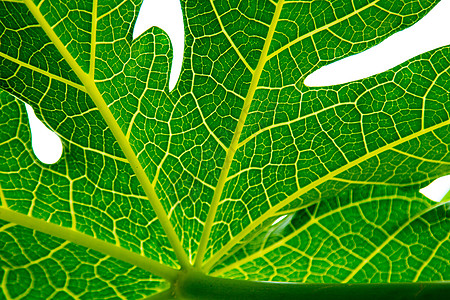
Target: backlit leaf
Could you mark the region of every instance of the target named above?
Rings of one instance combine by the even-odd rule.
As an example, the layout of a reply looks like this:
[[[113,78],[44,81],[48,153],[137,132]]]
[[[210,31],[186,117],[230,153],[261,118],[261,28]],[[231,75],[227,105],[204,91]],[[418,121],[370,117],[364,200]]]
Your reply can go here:
[[[415,23],[439,1],[339,1],[215,1],[181,0],[185,24],[185,53],[179,82],[171,92],[168,86],[172,57],[171,41],[161,29],[153,27],[133,41],[132,33],[141,2],[137,0],[109,1],[4,0],[0,2],[0,103],[0,229],[2,298],[40,298],[137,299],[154,294],[159,299],[183,296],[177,288],[180,277],[200,271],[225,278],[291,282],[388,282],[449,281],[449,216],[447,203],[435,204],[416,192],[421,188],[449,171],[450,46],[427,52],[383,73],[349,83],[324,87],[305,87],[304,78],[322,66],[369,48],[396,32]],[[42,164],[33,154],[29,126],[23,101],[31,105],[40,119],[62,139],[64,147],[62,158],[53,165]]]

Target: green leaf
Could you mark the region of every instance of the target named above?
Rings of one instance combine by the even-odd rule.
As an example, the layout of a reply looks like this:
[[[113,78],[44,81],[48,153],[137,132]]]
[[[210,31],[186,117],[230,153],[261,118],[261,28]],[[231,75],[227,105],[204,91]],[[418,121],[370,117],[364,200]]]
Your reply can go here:
[[[340,195],[298,211],[281,222],[274,225],[232,255],[213,271],[212,275],[242,279],[296,282],[350,282],[354,283],[371,282],[419,282],[431,280],[441,281],[450,280],[450,271],[447,256],[450,250],[449,211],[447,206],[434,203],[417,192],[406,192],[396,188],[373,186],[367,186],[356,191],[345,192]]]
[[[156,277],[141,269],[131,265],[69,242],[27,228],[2,221],[0,225],[0,238],[2,245],[0,249],[2,256],[0,277],[4,283],[1,290],[4,297],[13,299],[25,295],[30,299],[111,299],[117,298],[138,299],[167,288],[167,284],[160,278]]]
[[[450,231],[448,204],[433,204],[416,191],[449,171],[450,46],[443,47],[423,54],[379,75],[336,86],[306,87],[304,79],[320,67],[369,48],[422,18],[438,1],[206,1],[182,0],[186,40],[182,74],[173,92],[167,88],[172,55],[169,37],[155,26],[133,41],[131,34],[140,6],[140,0],[107,1],[5,0],[0,3],[0,102],[0,164],[1,274],[3,298],[96,298],[188,297],[190,278],[200,278],[206,284],[222,283],[219,279],[197,274],[264,281],[342,283],[449,281]],[[31,105],[43,122],[60,136],[64,145],[63,157],[53,165],[42,164],[34,155],[23,101]],[[288,215],[275,225],[275,219]]]

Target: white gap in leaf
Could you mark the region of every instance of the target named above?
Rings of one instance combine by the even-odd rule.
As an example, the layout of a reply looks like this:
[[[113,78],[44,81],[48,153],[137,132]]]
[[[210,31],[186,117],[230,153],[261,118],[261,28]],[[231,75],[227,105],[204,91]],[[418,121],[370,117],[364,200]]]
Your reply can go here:
[[[450,189],[450,175],[448,175],[439,178],[435,180],[426,187],[421,189],[420,192],[427,197],[432,200],[438,202],[440,202]]]
[[[281,216],[274,221],[271,225],[272,226],[273,226],[279,223],[287,217],[289,215],[284,215],[282,216]]]
[[[135,26],[133,34],[134,39],[153,26],[159,27],[167,33],[171,41],[173,49],[173,56],[172,65],[170,73],[169,88],[171,90],[175,87],[181,72],[184,50],[184,32],[183,19],[180,1],[178,0],[144,0],[139,13]]]
[[[450,44],[450,36],[449,32],[450,24],[450,0],[442,0],[422,19],[411,27],[404,30],[393,35],[377,45],[363,52],[332,63],[317,70],[305,78],[304,84],[311,87],[325,86],[345,83],[364,78],[383,72],[396,66],[409,59],[428,51]]]
[[[306,86],[324,86],[344,83],[368,77],[385,71],[417,55],[442,46],[450,44],[450,36],[447,32],[450,27],[450,0],[442,0],[426,16],[413,26],[395,34],[379,44],[359,54],[348,57],[323,67],[309,75],[304,82]],[[173,60],[170,74],[169,87],[171,91],[178,80],[181,70],[184,51],[184,30],[181,6],[179,0],[144,0],[139,13],[133,34],[134,39],[153,26],[157,26],[164,30],[170,37],[173,49]],[[450,175],[436,180],[428,186],[420,190],[427,197],[435,201],[440,201],[450,188]],[[272,227],[284,220],[289,215],[282,215],[272,223]],[[59,155],[54,155],[58,160],[62,152],[62,146]],[[58,140],[61,146],[58,136],[51,132]],[[48,132],[49,130],[41,123]],[[37,122],[41,122],[36,118]]]
[[[52,131],[45,126],[36,116],[31,106],[27,104],[25,104],[30,126],[33,151],[37,158],[42,162],[46,164],[52,164],[57,162],[61,157],[63,148],[62,147],[62,143],[59,137]]]

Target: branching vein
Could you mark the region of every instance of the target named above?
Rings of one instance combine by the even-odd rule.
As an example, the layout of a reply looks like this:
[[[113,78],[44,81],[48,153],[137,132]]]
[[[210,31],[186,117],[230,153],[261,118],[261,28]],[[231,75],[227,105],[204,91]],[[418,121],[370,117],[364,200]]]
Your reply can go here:
[[[184,268],[190,268],[190,265],[176,233],[156,193],[156,192],[132,148],[96,86],[91,77],[83,71],[65,47],[59,38],[47,22],[45,18],[41,13],[36,5],[30,0],[25,0],[25,4],[64,58],[77,75],[84,86],[87,92],[99,110],[123,151],[152,206],[158,218],[178,259],[180,264]]]

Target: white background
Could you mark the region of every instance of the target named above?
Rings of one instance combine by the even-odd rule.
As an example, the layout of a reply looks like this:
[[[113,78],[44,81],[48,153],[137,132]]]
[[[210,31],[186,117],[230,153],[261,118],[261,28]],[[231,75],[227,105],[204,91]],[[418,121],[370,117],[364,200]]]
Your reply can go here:
[[[395,34],[376,46],[364,52],[339,61],[320,69],[312,74],[305,80],[305,84],[312,86],[318,86],[342,83],[367,77],[387,70],[415,56],[438,47],[450,44],[450,0],[442,0],[430,13],[412,27]],[[171,39],[174,50],[174,57],[169,86],[172,90],[177,80],[180,72],[183,53],[184,37],[181,8],[178,0],[144,0],[133,34],[134,39],[153,25],[164,29]],[[35,118],[31,108],[27,107],[30,119],[33,149],[36,155],[42,162],[51,164],[57,161],[62,153],[62,146],[58,137]],[[435,201],[439,201],[450,188],[450,176],[446,176],[437,183],[431,185],[427,188],[421,191]]]

